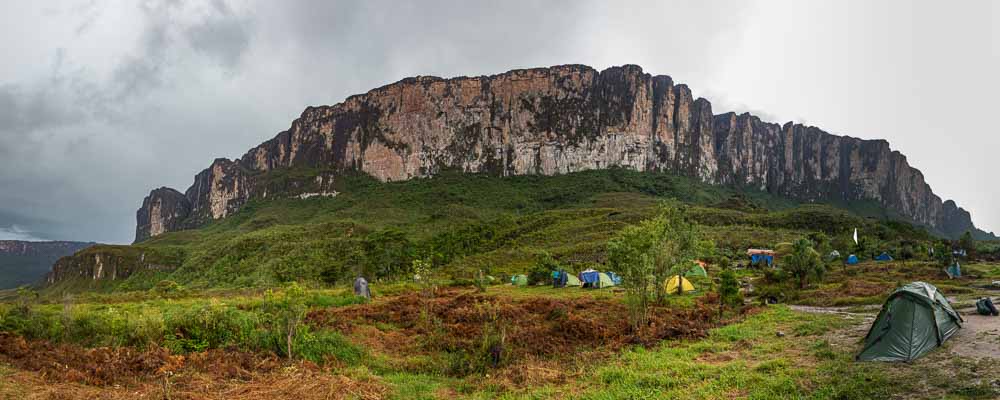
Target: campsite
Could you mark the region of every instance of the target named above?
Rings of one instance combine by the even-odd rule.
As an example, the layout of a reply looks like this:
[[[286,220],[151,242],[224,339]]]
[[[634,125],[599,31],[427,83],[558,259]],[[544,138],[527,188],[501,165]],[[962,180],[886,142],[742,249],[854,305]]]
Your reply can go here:
[[[1000,185],[994,185],[999,137],[993,121],[1000,84],[1000,0],[941,2],[925,0],[569,0],[140,0],[0,0],[0,342],[0,400],[735,400],[1000,400]]]
[[[1000,265],[990,260],[995,249],[990,242],[942,240],[907,225],[859,216],[850,210],[818,205],[788,205],[777,199],[722,190],[663,175],[650,177],[620,170],[543,178],[507,179],[455,176],[386,185],[360,184],[339,197],[264,203],[209,229],[171,233],[138,245],[95,247],[78,255],[87,260],[112,252],[118,257],[182,257],[185,267],[174,271],[151,271],[116,280],[71,279],[45,288],[0,292],[0,398],[302,398],[513,398],[795,398],[807,392],[818,398],[993,398],[1000,390],[993,377],[1000,354],[1000,317],[976,315],[978,299],[999,294]],[[960,316],[961,329],[925,342],[908,361],[861,361],[866,338],[890,337],[900,332],[870,332],[891,294],[913,282],[927,282]],[[468,211],[440,214],[440,193],[450,187],[505,192],[504,196],[449,199],[450,207],[474,205],[484,222],[467,223]],[[494,218],[512,206],[496,199],[516,197],[538,208],[522,216]],[[253,285],[249,280],[283,276],[288,266],[297,266],[295,282]],[[631,192],[651,181],[675,180],[655,195]],[[322,260],[342,253],[355,254],[343,264]],[[952,252],[963,245],[977,248],[972,256]],[[367,217],[368,227],[344,220],[359,215]],[[543,202],[556,189],[563,203]],[[936,306],[910,309],[939,316]],[[266,266],[247,275],[244,263]],[[382,230],[392,220],[398,230]],[[439,249],[430,257],[421,249]],[[269,246],[279,236],[282,246]],[[285,224],[264,224],[280,218]]]
[[[805,388],[817,398],[992,398],[1000,392],[1000,382],[991,377],[1000,372],[1000,318],[975,314],[977,299],[1000,293],[991,283],[1000,279],[1000,264],[972,260],[964,262],[961,275],[927,256],[879,261],[881,252],[864,257],[822,257],[826,272],[800,288],[797,278],[782,277],[791,254],[802,242],[736,251],[729,256],[689,258],[650,280],[650,302],[642,327],[634,327],[630,279],[640,272],[612,271],[617,249],[609,244],[609,262],[578,269],[545,253],[526,268],[495,276],[478,272],[460,281],[422,270],[410,279],[373,281],[362,289],[372,300],[356,296],[354,287],[293,287],[276,290],[239,289],[120,291],[85,293],[72,298],[47,295],[30,301],[27,293],[8,293],[2,323],[10,333],[0,334],[0,398],[124,398],[169,396],[173,398],[260,398],[633,398],[651,396],[671,398],[787,398],[800,396]],[[931,335],[904,356],[885,350],[902,331],[886,331],[883,305],[888,310],[919,310],[932,321],[910,319],[908,327]],[[280,327],[264,322],[296,303],[304,313],[288,357]],[[739,302],[724,305],[725,284],[737,289]],[[628,229],[612,238],[611,243],[629,244]],[[676,224],[672,235],[687,234]],[[19,314],[18,307],[30,307],[30,314]]]

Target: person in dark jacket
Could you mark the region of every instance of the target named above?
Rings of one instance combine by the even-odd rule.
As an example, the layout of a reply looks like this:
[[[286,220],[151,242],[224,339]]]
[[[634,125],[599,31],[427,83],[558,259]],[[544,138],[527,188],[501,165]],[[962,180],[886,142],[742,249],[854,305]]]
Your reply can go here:
[[[363,277],[359,277],[355,279],[353,286],[354,291],[354,295],[363,297],[368,300],[371,300],[371,295],[367,280]]]

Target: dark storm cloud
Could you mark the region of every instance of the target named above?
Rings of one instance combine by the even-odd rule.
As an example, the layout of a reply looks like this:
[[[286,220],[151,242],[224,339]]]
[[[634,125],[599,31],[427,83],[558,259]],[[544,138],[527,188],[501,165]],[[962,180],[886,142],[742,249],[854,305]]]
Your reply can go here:
[[[925,171],[937,193],[963,204],[987,196],[959,186],[939,186],[949,167],[934,161],[960,158],[955,152],[929,157],[922,149],[935,149],[939,132],[972,132],[974,127],[953,108],[939,114],[906,102],[919,90],[928,91],[920,76],[975,77],[988,77],[996,65],[975,58],[983,43],[947,47],[974,72],[927,62],[902,43],[907,36],[924,35],[935,41],[978,37],[969,26],[982,26],[995,37],[995,23],[961,24],[928,7],[920,7],[945,25],[919,23],[926,33],[913,31],[910,2],[875,6],[865,2],[780,2],[724,1],[672,2],[527,1],[150,1],[118,3],[99,0],[70,1],[34,7],[29,3],[0,3],[0,51],[11,61],[0,65],[0,238],[13,236],[127,242],[133,237],[135,210],[151,188],[167,185],[183,191],[215,157],[235,157],[287,127],[306,106],[338,103],[346,97],[413,75],[459,76],[499,73],[510,69],[572,63],[587,64],[599,68],[635,62],[651,73],[668,74],[712,101],[715,112],[750,111],[774,123],[807,118],[832,131],[864,137],[891,137],[891,125],[878,122],[913,120],[901,135],[911,162]],[[1000,227],[1000,212],[984,220],[983,206],[972,209],[976,223]],[[975,114],[987,114],[975,105],[990,103],[987,97],[967,100]],[[934,92],[942,99],[957,92]]]
[[[32,237],[123,242],[130,236],[134,210],[149,183],[170,174],[155,174],[157,170],[170,169],[169,161],[184,153],[182,142],[191,136],[169,131],[177,126],[168,122],[176,117],[163,115],[165,99],[176,99],[175,90],[195,80],[190,69],[199,66],[188,61],[196,53],[228,68],[235,66],[247,47],[249,32],[241,28],[246,24],[221,3],[203,9],[187,10],[178,2],[145,2],[132,11],[141,22],[131,34],[122,31],[122,37],[138,37],[131,46],[118,46],[104,78],[84,60],[67,57],[64,48],[52,49],[52,59],[41,68],[37,64],[24,67],[42,70],[35,78],[12,82],[0,81],[0,189],[0,238]],[[72,33],[83,36],[109,22],[99,19],[101,13],[92,12],[80,17],[86,19]],[[169,147],[150,137],[179,139]],[[61,15],[59,10],[47,10],[53,19]],[[69,10],[75,11],[82,6],[72,5]]]

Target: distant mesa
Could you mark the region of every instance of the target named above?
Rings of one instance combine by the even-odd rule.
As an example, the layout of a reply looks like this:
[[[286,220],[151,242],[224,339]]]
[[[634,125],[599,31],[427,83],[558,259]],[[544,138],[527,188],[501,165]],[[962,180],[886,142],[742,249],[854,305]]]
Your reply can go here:
[[[41,282],[52,266],[59,258],[71,255],[85,248],[95,245],[95,243],[56,241],[45,241],[41,242],[9,240],[0,240],[0,289],[6,289]]]
[[[667,76],[645,74],[640,66],[628,65],[598,71],[584,65],[564,65],[545,68],[514,70],[499,75],[445,79],[434,77],[408,78],[347,99],[340,104],[307,108],[291,127],[234,160],[218,159],[196,176],[193,184],[183,193],[166,187],[153,190],[137,212],[136,243],[169,231],[193,228],[232,215],[253,198],[306,197],[318,193],[333,194],[335,181],[346,171],[360,171],[382,181],[400,181],[450,170],[506,176],[535,174],[550,175],[616,167],[645,171],[668,171],[716,184],[747,186],[802,201],[872,201],[940,235],[955,237],[970,229],[982,237],[989,235],[976,229],[968,212],[933,193],[920,171],[910,166],[905,156],[891,149],[888,142],[833,135],[811,126],[771,123],[749,114],[714,114],[709,100],[693,97],[690,89]],[[311,170],[313,174],[280,174],[293,169]]]

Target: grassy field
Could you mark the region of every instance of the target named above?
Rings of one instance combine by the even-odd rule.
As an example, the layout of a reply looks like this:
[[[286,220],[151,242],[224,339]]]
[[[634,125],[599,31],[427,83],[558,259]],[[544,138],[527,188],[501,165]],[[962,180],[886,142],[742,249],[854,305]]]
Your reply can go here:
[[[275,327],[263,322],[268,295],[253,291],[212,291],[175,298],[153,298],[143,294],[99,294],[52,304],[34,304],[24,329],[11,324],[11,303],[0,315],[4,330],[20,336],[0,336],[0,397],[29,393],[60,393],[64,398],[154,396],[168,392],[179,399],[199,393],[225,399],[225,393],[240,393],[248,398],[269,394],[282,398],[396,398],[401,399],[468,398],[536,399],[541,398],[603,399],[660,398],[709,399],[734,398],[777,399],[938,398],[979,399],[1000,394],[968,374],[997,369],[984,361],[956,358],[941,350],[912,364],[888,367],[879,363],[857,363],[852,360],[868,322],[862,314],[801,312],[784,305],[756,306],[717,319],[712,308],[704,308],[713,295],[705,292],[672,298],[668,305],[657,309],[656,324],[664,328],[648,341],[627,334],[619,291],[497,285],[480,292],[472,287],[442,287],[430,298],[411,285],[375,286],[375,302],[363,303],[342,290],[307,290],[303,298],[309,310],[295,341],[295,358],[286,359],[281,341],[272,340]],[[507,334],[502,361],[495,367],[482,362],[483,336],[497,325]],[[355,392],[333,394],[301,381],[343,384]],[[947,288],[973,297],[977,279],[966,279]],[[901,278],[915,267],[901,263],[887,264]],[[832,275],[813,290],[821,290],[839,277]],[[276,394],[261,386],[262,381],[284,390]],[[996,265],[976,265],[974,270],[994,270]],[[201,385],[216,382],[207,393]]]

